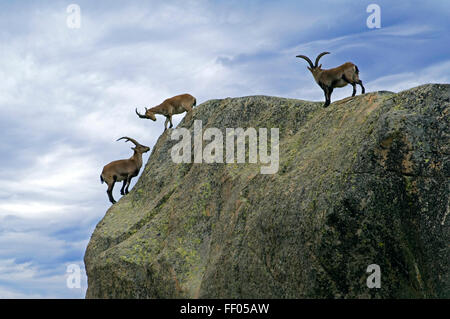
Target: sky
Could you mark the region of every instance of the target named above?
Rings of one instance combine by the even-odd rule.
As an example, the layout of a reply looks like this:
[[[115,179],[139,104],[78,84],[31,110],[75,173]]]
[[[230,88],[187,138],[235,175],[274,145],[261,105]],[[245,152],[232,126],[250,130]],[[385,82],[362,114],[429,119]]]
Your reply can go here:
[[[330,51],[320,60],[324,68],[331,68],[348,61],[356,64],[367,92],[385,90],[397,92],[427,83],[450,83],[450,1],[418,1],[348,1],[260,1],[254,0],[168,1],[25,1],[0,1],[0,129],[0,239],[0,298],[84,298],[87,284],[83,261],[84,252],[93,231],[109,207],[105,184],[100,184],[99,176],[104,165],[111,161],[131,157],[130,143],[116,142],[119,137],[129,136],[152,148],[163,131],[164,119],[161,115],[156,122],[136,118],[133,108],[151,107],[174,95],[188,92],[196,97],[198,105],[210,99],[256,95],[267,95],[318,101],[324,100],[322,91],[314,81],[305,61],[294,56],[304,54],[314,59],[319,52]],[[369,28],[367,8],[371,3],[380,7],[380,28]],[[70,265],[80,268],[81,283],[79,287],[68,285]],[[353,88],[349,86],[334,91],[332,101],[350,96]],[[80,8],[79,28],[73,28],[73,11],[67,10],[72,3]],[[177,125],[184,115],[176,115],[173,124]],[[120,199],[119,187],[115,188],[114,197]],[[145,164],[150,152],[144,155]]]

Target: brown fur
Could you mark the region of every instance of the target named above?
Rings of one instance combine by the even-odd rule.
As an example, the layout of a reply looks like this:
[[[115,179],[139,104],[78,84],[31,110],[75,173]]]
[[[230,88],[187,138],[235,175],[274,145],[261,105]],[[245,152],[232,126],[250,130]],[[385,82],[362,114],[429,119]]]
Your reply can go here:
[[[152,119],[150,120],[156,121],[155,113],[156,114],[164,115],[166,117],[165,126],[166,131],[168,122],[170,122],[170,127],[168,128],[173,128],[172,119],[172,115],[179,114],[186,112],[190,112],[195,105],[196,107],[196,98],[189,94],[181,94],[165,100],[160,104],[156,106],[149,109],[146,108],[145,115],[139,114],[136,108],[136,114],[141,118]]]
[[[317,57],[314,66],[311,60],[307,57],[303,55],[296,56],[306,60],[310,66],[308,68],[312,74],[316,82],[324,91],[326,101],[323,107],[327,107],[331,102],[331,94],[334,88],[338,88],[346,86],[347,84],[351,84],[353,88],[353,92],[352,96],[355,96],[356,92],[356,84],[361,85],[363,95],[365,93],[365,89],[359,77],[359,71],[356,65],[350,62],[347,62],[335,68],[329,69],[322,69],[318,62],[320,57],[330,52],[323,52]]]
[[[101,182],[105,181],[108,186],[107,192],[109,199],[114,205],[115,201],[112,195],[113,187],[116,182],[123,181],[123,185],[121,189],[121,194],[123,195],[128,194],[128,189],[132,178],[138,175],[143,162],[142,159],[142,154],[149,151],[151,149],[148,147],[140,144],[135,140],[131,138],[127,137],[122,137],[117,140],[124,139],[132,142],[137,146],[132,148],[134,152],[133,156],[128,159],[117,160],[105,165],[100,176]]]

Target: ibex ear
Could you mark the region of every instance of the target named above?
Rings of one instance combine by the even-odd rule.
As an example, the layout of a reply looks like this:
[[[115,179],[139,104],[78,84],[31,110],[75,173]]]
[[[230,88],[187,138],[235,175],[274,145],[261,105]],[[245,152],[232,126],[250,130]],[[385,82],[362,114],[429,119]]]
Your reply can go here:
[[[135,147],[131,147],[132,150],[136,150],[136,148]]]
[[[312,71],[312,68],[311,67],[307,67],[309,71],[313,72]]]
[[[320,69],[322,66],[322,64],[320,64],[318,68]]]

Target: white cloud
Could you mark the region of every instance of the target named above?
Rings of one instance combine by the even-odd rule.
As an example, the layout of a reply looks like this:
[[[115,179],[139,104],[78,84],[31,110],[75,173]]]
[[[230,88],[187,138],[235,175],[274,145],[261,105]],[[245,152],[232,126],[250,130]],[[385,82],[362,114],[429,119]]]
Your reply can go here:
[[[41,270],[29,263],[18,263],[13,259],[0,260],[0,299],[35,298],[83,298],[87,287],[86,278],[81,260],[72,264],[81,266],[81,284],[80,288],[71,288],[67,287],[67,279],[70,274],[66,272],[69,264],[65,263],[58,267],[59,273],[54,273],[43,275]],[[20,290],[13,287],[20,286]]]
[[[375,79],[367,84],[374,90],[387,90],[397,92],[428,83],[450,83],[450,60],[447,61],[438,63],[418,70],[385,76]]]

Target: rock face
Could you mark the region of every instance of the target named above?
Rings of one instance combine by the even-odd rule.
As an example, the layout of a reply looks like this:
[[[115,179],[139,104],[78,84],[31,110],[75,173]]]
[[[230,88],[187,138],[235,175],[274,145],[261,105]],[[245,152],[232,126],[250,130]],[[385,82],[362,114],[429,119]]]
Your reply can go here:
[[[184,119],[179,126],[193,131],[194,120],[202,120],[203,129],[214,127],[221,129],[225,137],[225,128],[279,128],[279,173],[265,175],[260,173],[261,164],[174,164],[169,153],[177,141],[170,138],[170,130],[160,136],[138,182],[131,192],[110,208],[93,233],[85,255],[85,264],[88,277],[87,298],[450,298],[450,216],[449,212],[450,140],[449,119],[450,85],[423,85],[397,94],[381,91],[333,102],[328,108],[323,108],[322,103],[273,97],[257,96],[208,101],[197,107],[189,120]],[[366,268],[372,264],[379,265],[381,273],[381,288],[368,288],[366,281],[371,274]]]

